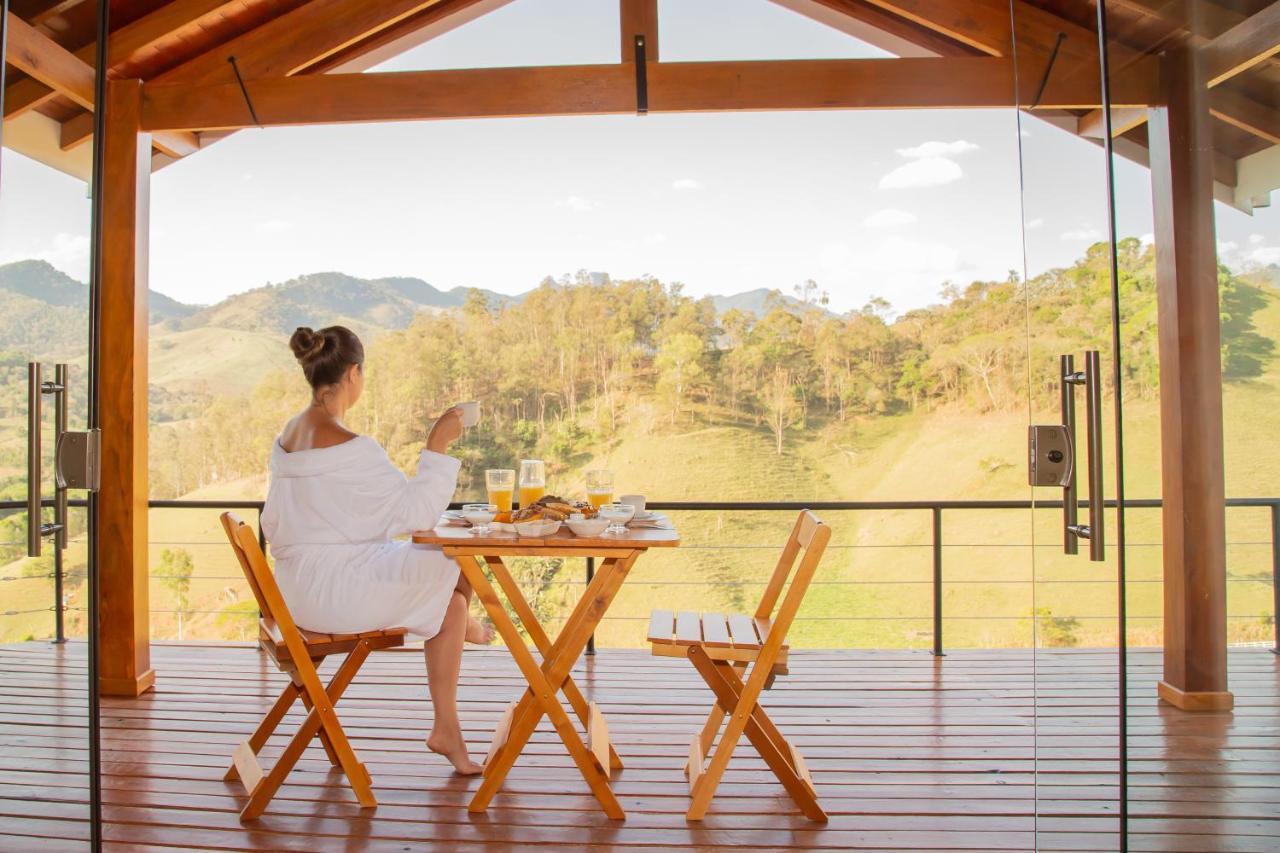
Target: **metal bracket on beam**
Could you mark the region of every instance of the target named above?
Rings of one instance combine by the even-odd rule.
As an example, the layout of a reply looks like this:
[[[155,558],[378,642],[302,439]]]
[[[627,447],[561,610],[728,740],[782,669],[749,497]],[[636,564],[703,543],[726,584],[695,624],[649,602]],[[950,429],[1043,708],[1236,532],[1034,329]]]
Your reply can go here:
[[[231,65],[237,81],[255,126],[261,128],[262,124],[257,115],[243,78],[240,71],[235,56],[228,56],[228,61]]]
[[[1030,106],[1033,108],[1038,107],[1044,94],[1052,70],[1057,60],[1061,46],[1067,37],[1065,32],[1059,32],[1056,39],[1048,60],[1046,67],[1033,102]]]
[[[648,111],[648,103],[646,53],[646,42],[644,34],[638,34],[634,37],[635,49],[635,58],[636,109],[637,115],[646,115]]]

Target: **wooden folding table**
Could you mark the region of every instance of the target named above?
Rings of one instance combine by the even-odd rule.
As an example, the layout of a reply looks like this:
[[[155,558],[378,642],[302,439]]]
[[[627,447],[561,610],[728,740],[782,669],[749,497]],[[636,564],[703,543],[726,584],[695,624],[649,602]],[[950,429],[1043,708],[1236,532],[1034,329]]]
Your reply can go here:
[[[485,764],[483,781],[468,807],[471,812],[485,811],[545,713],[607,816],[621,821],[626,815],[609,785],[611,771],[623,766],[608,739],[607,723],[594,702],[589,704],[569,674],[637,559],[650,548],[678,547],[680,538],[674,529],[632,529],[626,534],[577,537],[565,528],[551,537],[532,538],[500,533],[479,537],[465,527],[443,526],[413,534],[413,542],[441,547],[446,554],[457,561],[530,686],[518,701],[511,703],[498,726]],[[504,562],[505,557],[594,557],[600,561],[594,576],[554,641],[550,640]],[[481,566],[486,563],[542,659],[539,665]],[[558,698],[561,691],[589,734],[585,744]]]

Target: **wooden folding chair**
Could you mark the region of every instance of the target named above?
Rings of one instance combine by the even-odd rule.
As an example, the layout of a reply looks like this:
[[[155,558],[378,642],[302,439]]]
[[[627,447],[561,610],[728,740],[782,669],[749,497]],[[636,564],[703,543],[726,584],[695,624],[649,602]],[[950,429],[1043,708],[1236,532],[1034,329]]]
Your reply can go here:
[[[231,512],[221,514],[222,524],[262,612],[259,625],[261,646],[291,679],[250,738],[235,748],[232,764],[223,778],[229,782],[239,778],[250,798],[239,815],[242,822],[258,818],[314,737],[318,736],[332,765],[342,768],[362,808],[377,807],[366,767],[360,763],[333,709],[371,651],[403,646],[406,629],[396,628],[352,634],[328,634],[313,632],[297,627],[284,601],[253,530]],[[256,756],[296,700],[300,697],[309,714],[270,771],[264,774]],[[316,668],[327,656],[346,653],[346,657],[326,687],[321,682]]]
[[[827,821],[802,756],[781,734],[758,701],[762,691],[771,687],[775,676],[787,673],[786,635],[806,593],[830,537],[830,529],[807,509],[798,517],[754,616],[660,610],[651,613],[649,637],[654,655],[688,657],[713,692],[716,701],[700,733],[693,735],[687,769],[692,799],[686,818],[701,821],[707,810],[739,739],[744,733],[808,819]],[[707,767],[703,763],[726,716],[730,718]],[[782,593],[799,555],[803,554],[784,598]],[[779,598],[783,600],[774,614]]]

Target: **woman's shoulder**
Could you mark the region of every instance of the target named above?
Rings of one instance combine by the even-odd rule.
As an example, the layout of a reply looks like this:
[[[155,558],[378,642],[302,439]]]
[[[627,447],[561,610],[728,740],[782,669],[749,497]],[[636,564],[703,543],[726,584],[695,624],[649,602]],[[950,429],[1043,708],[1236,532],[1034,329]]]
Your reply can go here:
[[[289,453],[311,450],[319,450],[340,446],[361,438],[360,435],[331,420],[316,420],[308,419],[303,415],[299,415],[288,422],[276,442],[284,452]]]

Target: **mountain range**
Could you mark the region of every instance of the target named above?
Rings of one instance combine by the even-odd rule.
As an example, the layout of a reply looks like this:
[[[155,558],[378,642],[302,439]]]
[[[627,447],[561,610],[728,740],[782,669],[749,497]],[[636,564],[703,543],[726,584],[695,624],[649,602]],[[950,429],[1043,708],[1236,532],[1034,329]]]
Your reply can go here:
[[[406,328],[418,312],[446,310],[462,306],[473,288],[457,287],[444,291],[416,277],[364,279],[337,272],[318,272],[238,293],[210,306],[184,304],[153,290],[148,295],[153,337],[192,331],[206,327],[283,335],[302,325],[318,326],[340,323],[370,337],[380,331]],[[86,286],[42,260],[27,260],[0,266],[0,349],[50,356],[83,350],[88,293]],[[763,288],[739,294],[711,297],[718,314],[733,309],[764,315],[775,299],[797,310],[803,303],[777,291]],[[480,289],[491,305],[521,302],[525,294],[510,296]]]

